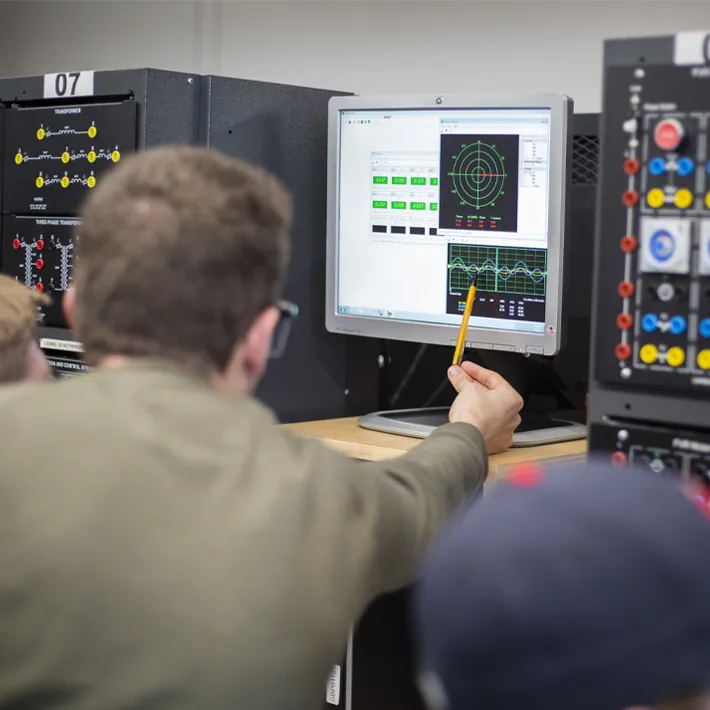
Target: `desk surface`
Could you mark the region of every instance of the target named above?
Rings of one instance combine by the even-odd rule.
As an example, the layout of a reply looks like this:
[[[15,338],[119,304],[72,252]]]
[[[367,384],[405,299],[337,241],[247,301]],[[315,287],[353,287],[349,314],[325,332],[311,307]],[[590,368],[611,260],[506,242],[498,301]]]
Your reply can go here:
[[[285,425],[285,427],[301,435],[319,439],[326,445],[353,458],[374,461],[390,459],[401,455],[417,446],[421,441],[420,439],[372,431],[359,427],[355,417],[350,417]],[[489,475],[496,477],[504,474],[507,467],[522,462],[551,460],[582,459],[587,450],[587,441],[575,441],[556,444],[512,449],[490,457]]]

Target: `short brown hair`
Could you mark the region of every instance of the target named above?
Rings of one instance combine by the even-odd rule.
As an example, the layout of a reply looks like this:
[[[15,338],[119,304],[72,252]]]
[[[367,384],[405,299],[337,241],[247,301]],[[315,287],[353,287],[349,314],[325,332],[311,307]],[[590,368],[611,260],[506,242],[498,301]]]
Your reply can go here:
[[[199,369],[225,370],[233,350],[260,312],[279,298],[288,264],[292,200],[280,182],[264,171],[210,149],[194,147],[170,147],[147,150],[131,156],[106,175],[84,205],[77,243],[77,263],[74,273],[77,331],[90,364],[109,354],[165,358]]]
[[[0,383],[18,382],[25,377],[28,367],[28,354],[32,341],[37,337],[37,307],[49,303],[47,296],[29,288],[8,276],[0,274]]]

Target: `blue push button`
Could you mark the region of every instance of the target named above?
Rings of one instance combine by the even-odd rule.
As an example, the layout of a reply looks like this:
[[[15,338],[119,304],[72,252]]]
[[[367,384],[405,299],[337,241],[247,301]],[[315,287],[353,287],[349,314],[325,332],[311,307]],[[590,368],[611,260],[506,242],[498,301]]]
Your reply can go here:
[[[700,322],[699,327],[699,332],[701,336],[706,338],[710,338],[710,318],[706,318]]]
[[[687,157],[683,157],[678,160],[677,165],[677,171],[678,175],[685,177],[691,175],[694,170],[694,162],[691,158]]]
[[[653,332],[657,329],[658,323],[658,319],[656,314],[649,313],[643,316],[641,325],[645,332]],[[710,331],[710,319],[708,319],[709,333]]]
[[[656,157],[651,160],[648,165],[649,172],[653,175],[658,176],[663,175],[666,169],[666,163],[664,159],[659,157]],[[710,161],[708,161],[708,170],[710,174]]]
[[[670,321],[670,329],[671,333],[675,335],[679,335],[685,332],[687,327],[686,319],[682,316],[677,315],[672,317]]]

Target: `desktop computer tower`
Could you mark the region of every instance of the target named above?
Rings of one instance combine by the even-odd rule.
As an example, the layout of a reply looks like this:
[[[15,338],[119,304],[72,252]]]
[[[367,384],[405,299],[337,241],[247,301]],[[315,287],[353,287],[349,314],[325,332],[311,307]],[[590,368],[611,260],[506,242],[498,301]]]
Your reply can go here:
[[[679,35],[606,41],[604,54],[603,137],[596,240],[589,437],[590,453],[621,468],[632,465],[708,482],[710,466],[710,159],[710,61],[708,32],[687,32]]]
[[[378,371],[376,342],[326,333],[323,301],[325,262],[327,102],[336,92],[242,80],[147,69],[82,72],[0,80],[0,132],[1,170],[0,271],[52,296],[52,304],[40,312],[39,341],[57,374],[69,376],[87,371],[79,341],[68,329],[61,310],[61,298],[73,275],[73,234],[81,231],[77,214],[82,198],[100,182],[103,172],[131,152],[167,144],[207,145],[269,169],[282,179],[294,195],[294,213],[292,261],[285,296],[300,308],[283,361],[273,361],[257,395],[285,422],[360,414],[377,406]]]

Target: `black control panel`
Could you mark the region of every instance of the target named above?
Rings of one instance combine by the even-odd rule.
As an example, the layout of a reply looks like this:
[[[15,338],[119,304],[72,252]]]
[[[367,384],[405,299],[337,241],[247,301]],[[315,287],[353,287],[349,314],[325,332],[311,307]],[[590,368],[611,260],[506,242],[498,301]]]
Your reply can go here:
[[[703,84],[684,66],[609,67],[606,76],[601,202],[602,206],[598,248],[604,265],[597,275],[597,337],[595,341],[595,376],[602,381],[623,383],[632,387],[646,386],[705,391],[710,383],[710,166],[707,143],[710,138],[710,91],[701,91]]]
[[[683,449],[683,441],[698,448],[707,429],[710,443],[710,59],[707,55],[707,38],[696,32],[672,36],[608,41],[605,45],[605,62],[601,159],[595,250],[594,304],[590,383],[590,450],[612,455],[616,463],[641,463],[655,470],[676,470],[686,476],[702,473],[704,458],[700,453]]]
[[[40,321],[44,326],[67,328],[60,299],[71,283],[74,260],[74,251],[79,232],[80,219],[48,217],[43,218],[7,216],[3,220],[1,254],[2,271],[29,287],[48,294],[51,298],[51,304],[41,308]]]
[[[68,216],[76,214],[85,195],[96,186],[107,169],[119,162],[125,154],[135,151],[137,139],[137,110],[135,100],[116,103],[30,107],[15,107],[7,110],[5,120],[5,152],[3,209],[6,214]]]
[[[636,422],[610,421],[592,428],[590,438],[590,446],[593,451],[609,452],[612,463],[620,467],[630,465],[647,468],[656,473],[671,472],[688,479],[696,479],[710,484],[710,432],[702,432],[669,426],[640,425]]]
[[[62,308],[62,296],[72,282],[75,253],[80,224],[77,214],[83,200],[100,182],[107,170],[136,149],[138,125],[137,106],[133,99],[109,102],[60,104],[53,102],[11,103],[4,108],[2,132],[2,218],[0,224],[0,270],[29,287],[50,296],[51,303],[38,309],[38,323],[40,327],[68,329]]]

